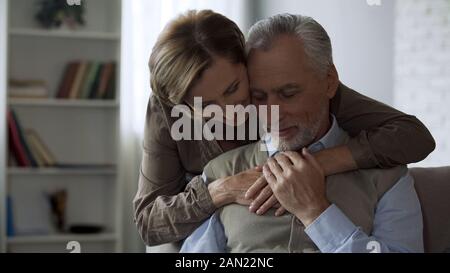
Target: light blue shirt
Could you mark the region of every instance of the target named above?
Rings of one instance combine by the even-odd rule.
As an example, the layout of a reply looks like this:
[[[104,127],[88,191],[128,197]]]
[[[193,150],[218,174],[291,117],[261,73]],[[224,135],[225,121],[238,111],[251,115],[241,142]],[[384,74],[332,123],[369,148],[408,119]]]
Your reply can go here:
[[[388,191],[382,196],[377,205],[373,225],[372,234],[368,235],[361,228],[356,226],[335,204],[331,204],[321,215],[305,228],[305,232],[323,253],[335,253],[394,252],[424,252],[422,231],[423,227],[421,208],[414,186],[414,180],[408,172]],[[184,241],[180,253],[222,253],[227,252],[227,239],[217,211]],[[344,132],[338,125],[336,119],[332,116],[332,125],[328,132],[318,141],[308,147],[309,152],[316,152],[323,149],[334,147],[342,143],[342,138],[346,136]],[[265,140],[269,156],[273,156],[278,152],[272,145],[268,136]],[[207,183],[205,174],[203,176],[205,183]]]

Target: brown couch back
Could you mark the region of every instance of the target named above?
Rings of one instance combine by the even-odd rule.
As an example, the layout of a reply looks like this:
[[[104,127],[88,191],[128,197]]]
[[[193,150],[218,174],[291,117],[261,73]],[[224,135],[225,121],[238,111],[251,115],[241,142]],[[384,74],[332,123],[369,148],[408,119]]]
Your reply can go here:
[[[424,225],[424,236],[425,252],[430,252],[434,253],[439,252],[450,252],[450,167],[441,167],[437,168],[411,168],[410,170],[414,178],[416,190],[421,203]]]

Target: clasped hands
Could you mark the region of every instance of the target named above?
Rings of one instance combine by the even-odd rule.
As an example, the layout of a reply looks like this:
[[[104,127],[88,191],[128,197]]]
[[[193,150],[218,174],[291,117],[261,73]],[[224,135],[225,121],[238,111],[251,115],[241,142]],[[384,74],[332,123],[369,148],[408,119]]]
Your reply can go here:
[[[275,215],[280,216],[284,214],[286,210],[294,215],[306,226],[313,222],[322,212],[328,208],[330,204],[326,197],[325,175],[321,167],[315,158],[305,148],[300,152],[282,152],[278,154],[273,158],[269,158],[264,166],[249,170],[254,175],[259,172],[260,176],[248,189],[244,196],[235,201],[241,204],[248,204],[250,211],[261,215],[265,213],[272,207],[277,208]]]

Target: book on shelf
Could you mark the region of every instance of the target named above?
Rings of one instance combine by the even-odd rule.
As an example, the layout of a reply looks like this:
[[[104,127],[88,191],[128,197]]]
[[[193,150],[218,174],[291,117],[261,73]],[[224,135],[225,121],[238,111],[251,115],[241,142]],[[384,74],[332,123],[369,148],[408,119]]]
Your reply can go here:
[[[117,72],[117,66],[114,62],[113,64],[112,71],[112,78],[110,83],[107,88],[104,98],[105,99],[111,100],[115,99],[116,93],[117,75],[116,70]]]
[[[16,158],[20,166],[25,167],[37,167],[37,163],[26,140],[24,136],[24,132],[15,112],[13,110],[9,110],[8,115],[8,122],[9,126],[10,136],[13,141],[13,152],[17,151]]]
[[[31,129],[27,129],[25,132],[27,140],[32,148],[33,154],[34,154],[36,158],[40,158],[37,160],[40,161],[39,167],[51,167],[55,165],[56,165],[56,160],[55,158],[48,148],[39,136],[35,130]]]
[[[26,167],[31,166],[31,164],[25,152],[24,147],[21,142],[16,122],[15,121],[12,114],[12,111],[10,110],[7,115],[8,129],[8,136],[9,148],[13,155],[16,160],[16,163],[21,167]]]
[[[12,201],[11,196],[8,195],[6,198],[6,213],[7,231],[7,235],[8,237],[12,237],[15,236],[14,220],[13,213]]]
[[[13,156],[19,167],[50,167],[56,164],[56,161],[53,155],[45,144],[34,130],[30,129],[24,130],[14,110],[10,109],[8,112],[8,135],[10,152]]]
[[[96,92],[99,86],[100,79],[104,66],[104,64],[100,63],[97,70],[94,78],[88,91],[85,98],[90,99],[95,99],[96,95]]]
[[[14,161],[18,167],[31,168],[51,168],[71,170],[76,169],[96,170],[101,169],[111,169],[116,166],[113,164],[83,163],[68,163],[58,162],[53,154],[45,143],[34,129],[24,129],[21,124],[14,110],[9,108],[8,113],[8,126],[9,154],[11,157],[8,161],[10,162],[9,166],[13,166]]]
[[[62,79],[61,77],[59,88],[56,97],[63,99],[114,99],[115,95],[116,79],[116,62],[109,62],[103,63],[92,61],[75,61],[67,64]]]
[[[98,89],[96,93],[96,98],[98,99],[102,99],[106,98],[106,94],[108,90],[108,86],[113,81],[111,81],[115,68],[115,64],[113,63],[108,63],[106,64],[105,64],[102,70],[102,75],[101,73]]]
[[[10,79],[8,83],[8,97],[13,98],[48,98],[49,94],[47,85],[45,81],[37,80],[24,80]]]
[[[91,62],[88,66],[86,74],[86,77],[80,90],[80,98],[88,98],[90,94],[90,90],[97,75],[98,71],[100,67],[100,63],[96,62]]]
[[[63,75],[63,78],[61,79],[58,91],[56,95],[57,98],[66,98],[69,96],[71,89],[71,83],[73,82],[76,75],[77,71],[78,62],[71,62],[66,66],[65,71]]]
[[[37,148],[31,140],[33,139],[26,133],[25,132],[25,137],[28,144],[29,142],[30,149],[32,154],[36,161],[38,167],[40,167],[45,166],[45,162],[42,156],[37,149]]]
[[[80,62],[78,65],[77,70],[73,83],[72,83],[70,92],[68,98],[73,99],[79,98],[80,89],[81,89],[82,82],[85,78],[86,70],[88,63],[86,62]]]

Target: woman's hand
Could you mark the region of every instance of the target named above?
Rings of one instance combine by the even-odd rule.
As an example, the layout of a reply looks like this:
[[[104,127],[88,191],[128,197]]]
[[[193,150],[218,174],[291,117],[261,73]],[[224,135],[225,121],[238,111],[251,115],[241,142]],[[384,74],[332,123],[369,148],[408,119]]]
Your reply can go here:
[[[242,172],[235,175],[219,179],[216,180],[208,185],[208,188],[214,204],[217,208],[224,206],[231,203],[237,203],[243,205],[250,205],[252,200],[245,198],[246,191],[259,179],[257,178],[263,177],[261,167],[257,167]]]
[[[245,195],[246,200],[254,200],[250,203],[249,210],[255,213],[261,215],[265,214],[269,209],[273,208],[277,208],[276,213],[275,211],[275,216],[279,216],[283,215],[286,211],[279,203],[273,193],[264,176],[260,176],[256,181],[248,190]],[[257,167],[261,170],[262,170],[262,167]]]

